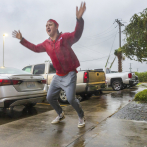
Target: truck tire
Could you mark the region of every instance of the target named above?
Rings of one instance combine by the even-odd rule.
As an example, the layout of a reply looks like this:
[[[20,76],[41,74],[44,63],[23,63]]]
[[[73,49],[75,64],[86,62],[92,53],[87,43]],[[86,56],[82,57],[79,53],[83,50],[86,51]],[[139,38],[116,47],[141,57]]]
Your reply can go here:
[[[95,96],[99,96],[99,95],[103,94],[102,90],[97,90],[94,94]]]
[[[112,87],[114,91],[118,91],[123,89],[123,85],[121,81],[119,80],[114,80],[112,84]]]
[[[64,90],[61,90],[58,100],[58,101],[62,103],[66,104],[70,103],[68,101]]]
[[[85,100],[89,99],[92,95],[93,94],[81,94],[80,97],[81,95],[82,99],[81,101],[85,99]]]
[[[127,85],[123,85],[123,89],[126,89],[127,87]]]
[[[25,107],[30,108],[34,107],[36,104],[37,103],[32,103],[24,105]]]
[[[61,90],[58,100],[60,102],[65,104],[69,104],[69,102],[68,101],[64,90]],[[80,95],[76,95],[76,98],[81,102],[83,99]]]

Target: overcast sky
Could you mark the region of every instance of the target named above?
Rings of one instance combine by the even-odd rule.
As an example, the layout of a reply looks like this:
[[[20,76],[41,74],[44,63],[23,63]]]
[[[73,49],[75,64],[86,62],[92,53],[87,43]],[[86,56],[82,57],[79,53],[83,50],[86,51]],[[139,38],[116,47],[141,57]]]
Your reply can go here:
[[[45,53],[37,53],[33,52],[21,45],[17,39],[13,38],[11,34],[13,30],[20,30],[24,38],[32,43],[37,44],[41,43],[48,38],[45,27],[47,20],[51,18],[56,20],[59,24],[59,31],[63,33],[66,32],[70,32],[74,31],[76,23],[76,6],[80,6],[81,0],[16,0],[0,0],[0,57],[0,67],[3,63],[3,57],[2,59],[3,51],[3,33],[7,33],[8,35],[5,39],[5,45],[4,43],[5,53],[5,66],[14,67],[21,69],[25,66],[32,64],[42,63],[46,60],[50,60],[50,57]],[[72,47],[77,56],[79,60],[81,65],[79,68],[84,69],[91,69],[102,68],[104,69],[108,56],[111,50],[111,55],[109,61],[108,67],[109,67],[114,58],[114,50],[119,48],[119,41],[118,26],[114,19],[120,19],[124,26],[128,24],[131,17],[136,13],[142,12],[147,6],[147,1],[143,0],[85,0],[87,9],[83,17],[85,24],[83,33],[81,39],[75,44]],[[132,71],[141,71],[146,71],[147,64],[134,61],[127,59],[123,63],[123,71],[129,71],[130,63],[132,63]],[[116,59],[112,67],[112,70],[118,70],[118,60]],[[122,46],[123,44],[124,35],[122,33]],[[125,29],[123,25],[122,30]]]

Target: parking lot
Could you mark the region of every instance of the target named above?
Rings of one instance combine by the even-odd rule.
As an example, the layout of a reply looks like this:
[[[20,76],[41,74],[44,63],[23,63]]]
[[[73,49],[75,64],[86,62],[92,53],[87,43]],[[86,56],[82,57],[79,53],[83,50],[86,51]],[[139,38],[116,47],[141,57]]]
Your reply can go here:
[[[46,102],[42,103],[38,103],[33,107],[31,108],[23,106],[15,106],[12,111],[9,108],[4,111],[1,107],[0,111],[0,125],[1,125],[14,121],[25,118],[29,117],[42,113],[53,110],[50,104]],[[112,93],[111,96],[113,97],[117,96],[122,97],[123,94],[119,92],[114,91],[110,88],[105,91],[102,92],[104,93],[100,96]],[[99,98],[99,96],[92,96],[92,97],[85,100],[83,101],[87,101],[90,105],[91,102],[91,99],[95,98]],[[70,104],[61,104],[62,107],[65,107],[69,105]],[[124,92],[122,93],[125,93],[125,89]],[[133,87],[132,90],[134,89]]]

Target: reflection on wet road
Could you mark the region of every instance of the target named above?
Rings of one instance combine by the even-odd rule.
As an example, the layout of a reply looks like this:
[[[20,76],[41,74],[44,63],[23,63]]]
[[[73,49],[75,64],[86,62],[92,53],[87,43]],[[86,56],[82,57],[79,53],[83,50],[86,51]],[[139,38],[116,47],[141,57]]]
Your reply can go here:
[[[4,109],[0,109],[0,125],[13,121],[27,117],[28,117],[41,113],[52,110],[52,107],[48,104],[49,105],[43,104],[37,104],[35,107],[29,108],[22,106],[18,106],[14,107],[14,109],[12,110],[8,109],[2,110]]]
[[[50,104],[44,103],[38,103],[35,107],[31,108],[29,108],[22,106],[15,106],[13,110],[7,109],[6,110],[0,109],[0,125],[10,122],[27,117],[29,117],[38,114],[48,111],[53,110]],[[109,101],[114,101],[113,104],[114,105],[108,106],[115,108],[115,103],[119,103],[123,102],[122,103],[121,105],[122,107],[125,100],[125,98],[127,102],[129,96],[129,100],[132,100],[135,94],[138,89],[139,88],[130,88],[132,89],[128,89],[121,91],[116,92],[112,91],[106,92],[107,93],[111,93],[111,98],[109,98]],[[107,98],[107,94],[106,96],[105,93],[100,96],[95,96],[93,97],[98,97],[102,99],[103,99],[102,95],[105,95]],[[91,99],[89,99],[87,100],[89,105],[92,105]],[[65,105],[60,105],[63,107],[69,105],[67,104]],[[121,98],[123,98],[123,101],[121,101],[120,97]],[[102,105],[101,107],[103,107]],[[109,109],[108,107],[107,109]]]

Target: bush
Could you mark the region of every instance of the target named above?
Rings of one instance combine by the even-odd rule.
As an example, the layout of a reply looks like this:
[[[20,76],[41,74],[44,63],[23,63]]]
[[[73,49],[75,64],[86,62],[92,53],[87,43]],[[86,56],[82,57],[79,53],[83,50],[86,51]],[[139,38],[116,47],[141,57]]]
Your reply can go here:
[[[135,99],[133,100],[138,101],[143,101],[147,102],[147,89],[144,90],[139,92],[135,95]]]
[[[147,82],[147,72],[136,72],[134,73],[138,76],[139,82]]]

